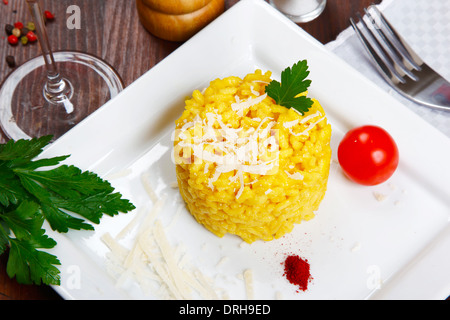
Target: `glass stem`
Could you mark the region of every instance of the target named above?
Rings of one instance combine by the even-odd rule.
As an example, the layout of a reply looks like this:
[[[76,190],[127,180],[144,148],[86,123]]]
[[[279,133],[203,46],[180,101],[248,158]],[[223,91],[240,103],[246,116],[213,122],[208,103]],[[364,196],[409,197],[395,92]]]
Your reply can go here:
[[[36,29],[36,33],[39,41],[46,66],[47,74],[46,84],[44,90],[45,98],[50,102],[56,104],[61,103],[66,104],[70,98],[72,89],[69,83],[60,75],[55,62],[52,50],[50,46],[44,19],[40,6],[37,0],[26,0],[30,10]]]

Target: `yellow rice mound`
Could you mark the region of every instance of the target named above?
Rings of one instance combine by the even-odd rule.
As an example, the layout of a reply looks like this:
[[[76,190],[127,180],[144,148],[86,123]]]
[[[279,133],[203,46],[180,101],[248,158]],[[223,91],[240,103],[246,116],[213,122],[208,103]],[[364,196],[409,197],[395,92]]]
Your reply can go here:
[[[265,92],[265,87],[271,80],[271,72],[256,71],[242,78],[233,76],[212,81],[209,87],[202,91],[196,90],[185,102],[185,109],[182,115],[176,122],[176,131],[174,145],[174,156],[178,186],[190,212],[196,220],[217,236],[221,237],[228,233],[237,235],[249,243],[259,240],[268,241],[279,238],[292,231],[294,225],[313,218],[326,192],[331,156],[330,140],[331,136],[331,127],[319,102],[315,100],[311,109],[304,116],[292,109],[277,105]]]

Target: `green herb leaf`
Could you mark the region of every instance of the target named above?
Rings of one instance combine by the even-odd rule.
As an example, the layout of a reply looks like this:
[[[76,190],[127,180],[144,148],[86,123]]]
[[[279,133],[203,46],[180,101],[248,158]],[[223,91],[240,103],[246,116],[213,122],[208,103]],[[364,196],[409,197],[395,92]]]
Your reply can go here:
[[[309,74],[308,68],[306,60],[302,60],[293,65],[292,68],[289,67],[284,70],[281,75],[281,83],[275,80],[273,80],[270,84],[266,86],[266,93],[279,105],[289,108],[293,108],[300,112],[303,115],[312,107],[313,101],[305,96],[299,96],[299,94],[303,93],[307,90],[311,83],[311,81],[305,79]]]
[[[7,267],[7,273],[10,278],[16,277],[17,282],[24,284],[49,284],[60,285],[60,273],[56,265],[60,265],[59,261],[55,256],[43,251],[37,250],[37,244],[30,240],[24,240],[10,239],[10,249]]]
[[[7,272],[10,277],[15,277],[19,283],[56,285],[60,284],[59,270],[56,266],[60,264],[58,258],[39,249],[52,249],[57,242],[46,235],[43,226],[45,220],[49,223],[52,229],[59,232],[67,232],[71,229],[78,230],[95,230],[89,222],[98,224],[104,214],[114,216],[121,212],[125,213],[135,209],[134,205],[122,197],[121,193],[115,193],[111,184],[90,171],[84,172],[75,166],[59,165],[69,156],[63,156],[46,159],[34,160],[43,150],[51,140],[51,136],[27,140],[11,141],[0,146],[0,255],[9,249]],[[45,167],[55,167],[44,171]]]
[[[41,229],[43,222],[43,218],[39,211],[39,205],[34,202],[25,200],[19,204],[17,208],[11,211],[3,213],[2,218],[8,225],[16,237],[21,239],[28,238],[35,236],[39,236],[42,234]]]
[[[24,139],[16,141],[10,140],[5,144],[0,145],[0,160],[6,161],[10,161],[9,165],[18,165],[26,163],[30,161],[41,153],[42,153],[43,149],[51,140],[53,136],[45,136],[40,138],[34,138],[30,140],[24,140]]]
[[[100,222],[100,218],[105,214],[112,216],[116,215],[120,212],[127,212],[133,210],[134,206],[127,200],[120,199],[121,195],[117,193],[113,193],[114,189],[108,182],[103,180],[93,173],[89,172],[83,172],[79,169],[73,166],[63,165],[50,171],[36,171],[21,169],[14,170],[20,179],[22,184],[28,192],[36,197],[42,205],[43,214],[54,230],[61,232],[66,232],[70,229],[79,229],[93,230],[92,226],[83,222],[82,220],[72,217],[67,211],[76,213],[90,221],[97,224]]]
[[[0,205],[7,207],[11,204],[17,204],[19,201],[19,199],[23,199],[28,197],[26,190],[22,186],[20,182],[15,175],[13,171],[8,168],[5,163],[0,160]]]

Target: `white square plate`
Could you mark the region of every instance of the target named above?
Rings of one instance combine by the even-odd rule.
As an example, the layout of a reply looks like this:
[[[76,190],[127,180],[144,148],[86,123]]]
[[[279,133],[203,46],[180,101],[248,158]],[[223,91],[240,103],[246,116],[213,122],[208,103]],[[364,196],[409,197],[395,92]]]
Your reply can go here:
[[[108,103],[45,150],[41,157],[71,154],[67,162],[86,170],[91,170],[108,179],[121,172],[129,172],[126,176],[110,180],[114,187],[139,208],[148,206],[149,198],[140,181],[143,172],[149,172],[152,186],[158,196],[167,195],[169,200],[160,217],[164,224],[170,223],[181,200],[178,190],[172,187],[175,177],[175,169],[171,157],[173,123],[182,113],[186,96],[209,85],[211,80],[232,75],[243,76],[257,69],[271,70],[277,79],[281,71],[299,60],[307,59],[312,83],[308,94],[321,102],[333,127],[332,147],[335,160],[338,142],[350,128],[365,124],[377,124],[390,132],[398,144],[401,158],[398,170],[388,182],[374,187],[363,187],[350,182],[343,176],[336,162],[332,163],[327,194],[315,218],[297,225],[292,233],[275,241],[241,245],[242,241],[234,236],[216,237],[195,222],[185,209],[167,235],[172,244],[184,244],[192,262],[202,273],[218,282],[231,299],[247,299],[244,282],[239,276],[247,269],[253,270],[254,299],[272,299],[279,297],[286,299],[442,299],[450,295],[450,231],[449,227],[450,201],[450,140],[375,86],[264,1],[245,0],[238,3]],[[135,299],[160,298],[154,293],[147,295],[131,283],[121,288],[107,272],[105,254],[109,251],[100,238],[106,231],[114,236],[131,220],[136,212],[103,219],[94,232],[71,232],[63,235],[50,232],[59,245],[51,251],[61,259],[62,285],[55,288],[65,299]],[[307,291],[300,292],[284,278],[282,262],[288,253],[296,253],[309,260],[313,279]],[[376,200],[375,193],[384,195],[383,201]],[[229,258],[217,267],[223,257]]]

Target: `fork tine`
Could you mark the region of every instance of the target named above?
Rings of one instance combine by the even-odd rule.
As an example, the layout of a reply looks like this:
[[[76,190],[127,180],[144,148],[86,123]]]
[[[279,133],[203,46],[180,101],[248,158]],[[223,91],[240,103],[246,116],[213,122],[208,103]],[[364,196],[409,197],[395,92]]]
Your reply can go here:
[[[371,5],[368,9],[375,11],[379,18],[386,31],[389,35],[394,47],[396,48],[403,58],[407,60],[408,62],[415,70],[420,71],[421,69],[420,65],[424,62],[419,58],[409,46],[398,34],[379,9],[375,5]]]
[[[402,78],[406,73],[411,79],[418,80],[404,65],[401,60],[398,56],[394,51],[395,51],[389,43],[385,36],[381,31],[376,24],[376,22],[366,10],[367,16],[370,21],[372,28],[369,27],[362,16],[358,12],[357,17],[361,20],[361,24],[365,30],[370,36],[376,49],[378,49],[382,57],[390,68],[391,71],[397,80],[399,80],[402,84],[406,81]],[[377,34],[380,36],[380,41],[377,37],[373,29],[375,29]]]
[[[403,46],[392,43],[391,38],[387,35],[385,33],[375,18],[367,9],[363,9],[368,17],[381,40],[383,46],[389,53],[390,58],[392,59],[394,63],[399,69],[413,80],[415,81],[419,80],[417,76],[413,74],[405,63],[405,59],[404,55],[406,52],[402,53],[405,49]],[[410,67],[417,70],[414,66]],[[392,32],[391,28],[388,32]]]
[[[373,61],[375,66],[383,77],[395,89],[406,98],[428,107],[450,111],[450,100],[445,98],[445,89],[450,87],[450,83],[437,73],[418,57],[403,39],[395,30],[374,4],[365,10],[366,14],[364,18],[358,13],[359,22],[350,17],[350,22],[356,34],[361,41],[369,56]],[[395,55],[387,54],[386,49],[391,53],[395,52]],[[404,76],[410,73],[415,77]],[[416,81],[410,81],[410,79],[419,79]],[[402,71],[401,67],[407,69]],[[443,99],[438,97],[443,95]]]
[[[390,57],[386,53],[383,47],[382,47],[369,29],[363,18],[362,18],[360,14],[357,14],[363,28],[370,36],[372,40],[373,46],[364,34],[359,28],[353,18],[350,19],[351,24],[356,33],[371,57],[374,61],[377,67],[389,82],[399,83],[404,83],[406,82],[398,72],[395,68]],[[374,45],[376,48],[375,50]]]

